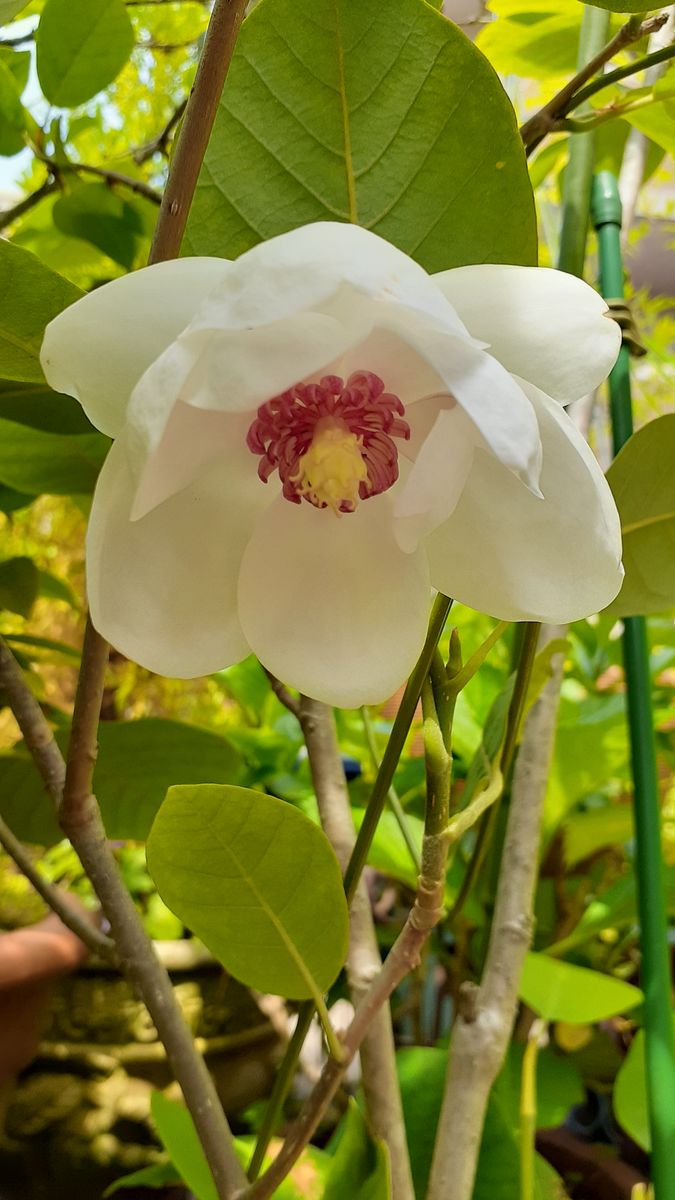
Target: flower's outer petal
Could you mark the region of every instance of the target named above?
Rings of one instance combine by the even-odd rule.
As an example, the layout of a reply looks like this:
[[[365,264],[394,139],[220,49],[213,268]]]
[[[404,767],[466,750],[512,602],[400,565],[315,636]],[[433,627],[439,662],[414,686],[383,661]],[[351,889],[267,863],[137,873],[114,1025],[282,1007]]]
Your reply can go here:
[[[402,487],[398,490],[395,502],[395,535],[401,548],[408,552],[416,548],[420,540],[449,517],[457,505],[472,467],[476,445],[481,443],[471,422],[459,405],[450,401],[451,407],[441,407],[430,433],[424,441]],[[409,410],[409,419],[413,426],[417,405]]]
[[[476,609],[503,620],[536,620],[555,623],[577,620],[606,607],[618,592],[622,581],[620,522],[611,491],[591,450],[563,409],[554,401],[523,380],[523,386],[534,403],[540,426],[544,453],[541,485],[544,498],[539,500],[491,456],[477,449],[473,468],[453,516],[426,539],[432,582],[439,590]]]
[[[435,275],[434,280],[456,309],[473,335],[489,344],[490,352],[509,370],[529,381],[557,400],[568,403],[592,391],[606,378],[618,355],[621,337],[617,323],[609,317],[606,302],[589,285],[566,272],[545,268],[504,265],[478,265],[457,268]]]
[[[400,305],[438,321],[450,332],[467,337],[467,330],[451,305],[421,266],[387,241],[357,225],[339,222],[319,222],[298,228],[258,244],[237,259],[228,273],[226,286],[216,289],[202,306],[193,323],[193,329],[243,330],[277,321],[291,314],[319,308],[343,289],[359,293],[385,305]]]
[[[393,693],[413,667],[425,638],[430,598],[426,557],[423,549],[407,556],[398,547],[393,536],[390,494],[365,500],[355,512],[338,518],[329,510],[320,510],[305,502],[296,506],[279,497],[262,517],[245,551],[239,583],[240,618],[246,638],[265,666],[281,679],[314,698],[343,707],[378,702]]]
[[[250,651],[237,617],[236,584],[241,558],[261,505],[271,500],[276,492],[262,486],[250,468],[250,457],[232,456],[209,467],[194,483],[162,503],[140,521],[129,520],[133,489],[123,435],[113,446],[99,478],[92,507],[87,542],[87,586],[93,624],[114,647],[149,670],[172,677],[190,678],[211,672],[238,661]]]
[[[453,396],[469,417],[486,445],[502,464],[515,473],[537,494],[541,463],[541,445],[537,421],[531,401],[517,380],[493,357],[481,349],[435,328],[432,324],[403,318],[400,314],[393,312],[385,318],[378,314],[377,325],[392,330],[419,354],[439,377],[443,384],[442,390]]]
[[[58,392],[64,392],[77,398],[94,425],[109,436],[117,437],[124,423],[126,407],[133,387],[147,367],[172,342],[191,320],[204,297],[226,277],[230,263],[218,258],[184,258],[156,264],[129,274],[96,289],[63,311],[47,326],[41,352],[41,361],[48,384]]]

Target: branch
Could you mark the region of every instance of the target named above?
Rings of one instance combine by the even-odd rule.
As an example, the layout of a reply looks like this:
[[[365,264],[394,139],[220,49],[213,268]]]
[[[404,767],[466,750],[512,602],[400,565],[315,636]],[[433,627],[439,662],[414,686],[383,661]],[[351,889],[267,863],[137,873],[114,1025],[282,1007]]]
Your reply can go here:
[[[24,197],[12,207],[0,212],[0,231],[6,228],[39,203],[43,199],[54,191],[58,189],[58,182],[54,179],[47,179],[37,190]]]
[[[144,181],[106,168],[91,164],[70,161],[64,162],[58,162],[38,153],[37,157],[46,166],[57,181],[62,174],[89,174],[102,179],[111,186],[122,186],[143,197],[152,203],[160,206],[162,199],[161,194]]]
[[[184,98],[176,108],[161,131],[147,143],[131,153],[137,165],[142,165],[157,153],[168,154],[168,144],[170,136],[185,111],[188,98]]]
[[[520,132],[528,156],[549,133],[558,129],[558,121],[582,102],[576,98],[583,86],[599,72],[618,52],[659,29],[667,21],[667,16],[661,14],[644,20],[639,16],[632,17],[604,47],[548,102],[521,127]],[[606,86],[603,79],[602,86]]]
[[[301,705],[299,699],[293,696],[286,686],[271,673],[267,668],[263,666],[263,670],[267,677],[274,693],[281,704],[299,720],[301,715]]]
[[[66,926],[87,946],[90,951],[116,963],[117,959],[114,942],[91,923],[63,890],[49,883],[40,872],[20,841],[16,838],[4,821],[0,817],[0,844],[22,873],[29,881],[37,893]]]
[[[27,685],[17,662],[4,641],[0,637],[0,686],[4,691],[28,749],[49,794],[55,804],[59,804],[65,779],[65,764],[51,728],[40,706]]]
[[[522,965],[531,939],[533,896],[537,876],[540,827],[557,715],[563,659],[559,654],[553,676],[526,718],[523,737],[514,773],[511,802],[488,952],[482,982],[463,1012],[461,1006],[453,1032],[449,1065],[430,1178],[428,1200],[471,1200],[486,1107],[491,1087],[502,1064],[515,1016]],[[547,627],[546,640],[560,635],[558,628]]]
[[[152,245],[150,261],[155,262],[176,257],[179,251],[197,181],[245,10],[247,0],[217,0],[208,27],[192,90],[187,103],[185,118],[179,135]]]
[[[393,1200],[415,1200],[396,1065],[394,1037],[389,1009],[382,1007],[376,1010],[362,1046],[362,1079],[367,1111],[374,1133],[386,1143],[390,1150]],[[299,717],[307,748],[309,763],[323,829],[335,851],[344,873],[355,843],[355,835],[350,803],[332,710],[322,703],[302,696]],[[381,969],[381,959],[365,879],[360,879],[350,907],[350,936],[346,967],[351,995],[355,1006],[364,998],[373,979]]]

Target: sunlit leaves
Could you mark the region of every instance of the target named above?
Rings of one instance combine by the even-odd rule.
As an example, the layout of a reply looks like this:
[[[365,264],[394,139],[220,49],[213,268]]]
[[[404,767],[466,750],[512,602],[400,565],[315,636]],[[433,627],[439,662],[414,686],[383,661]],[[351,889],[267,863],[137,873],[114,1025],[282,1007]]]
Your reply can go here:
[[[535,232],[531,193],[513,110],[489,64],[456,27],[419,0],[369,0],[356,4],[342,0],[261,0],[244,24],[231,67],[192,210],[185,246],[191,253],[235,256],[255,243],[299,225],[318,220],[354,220],[391,241],[432,270],[482,261],[534,262]]]
[[[38,356],[45,325],[64,308],[79,298],[81,294],[77,288],[62,277],[46,267],[33,255],[9,242],[0,239],[0,295],[12,298],[12,303],[3,303],[0,307],[0,378],[28,381],[44,381]]]
[[[623,981],[601,973],[559,961],[542,954],[529,953],[526,957],[520,983],[520,996],[539,1016],[548,1021],[562,1021],[570,1023],[593,1023],[632,1009],[642,1003],[643,995],[639,989]]]
[[[332,984],[345,958],[348,926],[347,909],[337,858],[322,831],[294,807],[276,798],[242,788],[201,785],[171,787],[154,823],[147,844],[148,866],[162,898],[235,977],[253,987],[295,999],[316,998]]]
[[[625,616],[663,611],[675,604],[675,474],[672,469],[675,458],[675,414],[669,414],[651,421],[630,438],[611,465],[607,476],[621,517],[623,541],[623,558],[626,574],[622,589],[608,611],[617,616]]]
[[[8,23],[29,4],[29,0],[0,0],[0,26]]]
[[[133,29],[122,0],[47,0],[36,35],[38,77],[45,96],[53,104],[63,107],[74,107],[86,102],[113,81],[129,57],[134,41]]]

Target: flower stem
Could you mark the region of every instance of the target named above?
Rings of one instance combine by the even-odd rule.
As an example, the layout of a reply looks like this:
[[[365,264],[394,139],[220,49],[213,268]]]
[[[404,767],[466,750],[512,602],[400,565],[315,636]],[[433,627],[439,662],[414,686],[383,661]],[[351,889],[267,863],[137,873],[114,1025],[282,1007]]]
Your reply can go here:
[[[395,818],[416,872],[419,873],[421,866],[421,859],[417,845],[410,830],[403,807],[396,790],[393,785],[388,789],[387,800],[390,808]],[[373,767],[377,772],[381,766],[371,717],[367,707],[362,705],[361,712],[366,742]]]
[[[453,601],[439,592],[434,604],[426,640],[418,661],[410,677],[400,704],[367,807],[344,877],[345,889],[348,900],[352,899],[367,857],[406,739],[412,723],[426,677]]]

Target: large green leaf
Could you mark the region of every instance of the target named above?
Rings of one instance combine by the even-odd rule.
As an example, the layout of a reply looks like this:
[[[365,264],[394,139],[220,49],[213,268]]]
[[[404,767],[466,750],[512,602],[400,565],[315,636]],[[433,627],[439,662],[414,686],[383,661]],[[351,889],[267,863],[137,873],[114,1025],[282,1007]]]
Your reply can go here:
[[[218,1194],[190,1114],[183,1104],[169,1100],[160,1092],[154,1091],[151,1098],[151,1108],[152,1116],[161,1140],[178,1174],[198,1200],[218,1200]]]
[[[39,360],[39,352],[45,327],[52,318],[83,295],[79,289],[62,277],[43,265],[33,254],[5,240],[0,239],[0,294],[7,299],[0,307],[0,377],[15,380],[44,382]]]
[[[241,759],[229,741],[220,735],[175,721],[158,718],[146,718],[129,722],[102,722],[99,728],[99,750],[94,776],[94,789],[100,804],[107,833],[112,840],[145,840],[168,787],[178,779],[188,783],[235,782],[240,778]],[[18,837],[25,841],[48,845],[63,837],[53,816],[52,807],[31,761],[21,753],[0,756],[0,811]],[[68,737],[67,730],[56,735],[61,748],[65,749]]]
[[[455,25],[418,0],[262,0],[243,24],[192,207],[184,248],[192,253],[235,256],[260,241],[303,224],[323,220],[355,221],[397,245],[431,271],[477,262],[536,262],[536,237],[532,195],[513,110],[491,66]]]
[[[599,972],[562,962],[545,955],[531,952],[526,957],[520,983],[520,996],[538,1015],[548,1021],[559,1021],[584,1024],[596,1022],[637,1007],[643,1000],[642,991],[632,985]]]
[[[325,1186],[322,1200],[353,1200],[357,1197],[361,1200],[389,1200],[391,1193],[390,1162],[386,1144],[370,1135],[366,1122],[358,1106],[352,1099],[337,1135],[339,1139]]]
[[[277,798],[243,788],[205,785],[171,787],[156,817],[147,844],[148,867],[162,898],[235,977],[250,986],[296,999],[319,998],[332,985],[345,959],[348,934],[348,917],[339,864],[323,831],[293,806]]]
[[[626,574],[621,591],[607,610],[617,616],[655,613],[675,605],[675,473],[672,468],[675,457],[675,414],[670,413],[651,421],[630,438],[611,465],[607,475],[621,518],[623,541],[623,558]]]
[[[0,418],[0,483],[23,493],[37,495],[43,493],[71,495],[91,493],[110,444],[110,440],[98,432],[74,436],[52,433]]]
[[[649,1154],[651,1150],[651,1134],[647,1101],[645,1053],[645,1031],[640,1029],[633,1040],[623,1063],[617,1075],[613,1096],[613,1106],[616,1118],[632,1139]],[[673,1018],[673,1037],[675,1040],[675,1012]]]
[[[51,103],[60,107],[74,107],[86,102],[113,81],[128,59],[134,43],[134,31],[122,0],[47,0],[36,35],[37,71],[44,95]]]

